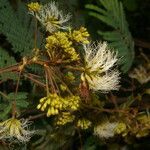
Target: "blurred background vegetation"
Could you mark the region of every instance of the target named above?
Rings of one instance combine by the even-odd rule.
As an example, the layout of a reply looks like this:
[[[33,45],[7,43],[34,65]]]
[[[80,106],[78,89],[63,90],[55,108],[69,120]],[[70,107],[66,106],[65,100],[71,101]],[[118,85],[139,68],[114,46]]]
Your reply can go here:
[[[124,10],[124,15],[119,14],[116,7],[116,18],[112,18],[110,9],[115,9],[115,7],[108,7],[108,15],[102,15],[101,10],[98,13],[93,6],[100,8],[103,10],[105,6],[99,2],[102,0],[57,0],[63,9],[72,14],[72,24],[74,27],[85,26],[88,30],[92,39],[97,41],[102,40],[108,41],[111,47],[115,48],[118,52],[120,57],[123,56],[119,67],[122,73],[121,76],[122,77],[121,82],[122,87],[118,93],[113,93],[119,100],[118,104],[128,100],[133,100],[137,99],[137,102],[133,104],[141,111],[139,112],[146,111],[149,113],[150,105],[150,101],[149,97],[150,91],[149,82],[143,82],[137,77],[133,77],[133,70],[141,65],[146,69],[146,78],[149,78],[150,74],[149,54],[150,48],[150,0],[119,0],[122,2]],[[28,0],[0,0],[0,68],[12,65],[20,61],[24,55],[30,55],[30,50],[33,46],[33,22],[27,11],[26,4],[32,1]],[[41,129],[37,136],[33,138],[29,144],[19,146],[19,148],[14,146],[14,149],[26,150],[27,149],[60,150],[80,149],[80,139],[76,132],[74,135],[72,127],[58,129],[62,131],[56,137],[52,127],[48,124],[52,119],[48,119],[30,106],[27,112],[23,112],[21,117],[27,117],[31,115],[39,115],[34,120],[36,125],[36,129],[42,128]],[[139,138],[140,139],[131,137],[127,139],[117,138],[109,140],[100,140],[92,136],[90,129],[88,132],[82,132],[82,150],[99,150],[103,149],[116,150],[128,150],[133,149],[138,150],[142,149],[146,150],[150,149],[150,136]],[[34,100],[40,97],[40,89],[33,88],[31,83],[27,80],[23,80],[20,89],[24,91],[23,93],[19,93],[17,98],[20,111],[30,105],[32,103],[27,100],[27,93],[29,98]],[[3,74],[0,77],[0,90],[4,92],[11,93],[15,88],[17,76],[12,72]],[[3,120],[9,116],[9,112],[11,108],[8,103],[1,103],[0,106],[0,119]],[[6,144],[0,141],[0,150],[7,150],[9,146]],[[33,72],[37,72],[40,68],[33,66],[28,69]],[[46,3],[51,0],[41,0],[40,3]],[[115,25],[106,19],[112,20],[117,22]],[[41,38],[38,43],[42,46]],[[9,94],[10,100],[13,94]],[[45,127],[47,131],[43,130],[43,126]],[[112,95],[108,94],[108,98]],[[32,105],[36,107],[36,103]],[[22,99],[21,103],[18,102]],[[3,101],[1,96],[0,99]],[[97,15],[101,14],[101,16]]]

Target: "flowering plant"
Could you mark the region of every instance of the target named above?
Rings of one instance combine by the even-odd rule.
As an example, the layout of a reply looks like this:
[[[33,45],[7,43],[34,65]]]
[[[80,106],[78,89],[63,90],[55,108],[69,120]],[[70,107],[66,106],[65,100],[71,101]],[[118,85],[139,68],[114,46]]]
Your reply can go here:
[[[101,139],[108,139],[117,136],[126,137],[131,136],[141,137],[149,135],[149,122],[150,118],[145,114],[138,114],[138,110],[133,116],[128,106],[131,105],[126,102],[120,105],[118,105],[114,96],[111,91],[119,91],[121,84],[120,85],[121,76],[118,67],[118,61],[122,58],[119,58],[117,53],[105,42],[100,41],[98,42],[92,42],[90,35],[85,27],[74,28],[68,23],[71,19],[71,15],[60,10],[58,4],[55,2],[51,2],[47,4],[43,5],[36,2],[27,5],[30,14],[34,19],[35,30],[34,35],[34,46],[31,50],[31,55],[27,56],[24,56],[20,62],[7,68],[0,69],[0,74],[8,72],[12,72],[18,75],[14,96],[10,109],[12,112],[11,118],[5,120],[0,123],[0,140],[7,141],[17,141],[25,143],[30,140],[31,136],[38,134],[38,130],[33,131],[28,129],[28,120],[35,120],[38,118],[47,117],[54,131],[49,134],[45,133],[44,137],[48,137],[47,140],[50,140],[57,136],[55,131],[66,127],[73,127],[70,130],[70,135],[74,136],[77,132],[81,137],[80,132],[88,130]],[[27,120],[21,119],[24,113],[19,110],[18,105],[17,95],[19,92],[20,80],[27,79],[38,89],[35,90],[38,96],[33,98],[37,102],[31,102],[32,108],[38,112],[38,116],[33,116],[27,117]],[[34,65],[38,66],[40,68],[38,72],[30,72],[30,67]],[[132,119],[135,119],[138,124],[134,130],[132,130],[133,124]],[[43,37],[42,42],[42,46],[38,45],[39,34]],[[1,92],[3,96],[9,99],[8,96]],[[105,96],[108,93],[112,94]],[[131,115],[131,118],[126,117]],[[44,139],[40,139],[42,142]]]

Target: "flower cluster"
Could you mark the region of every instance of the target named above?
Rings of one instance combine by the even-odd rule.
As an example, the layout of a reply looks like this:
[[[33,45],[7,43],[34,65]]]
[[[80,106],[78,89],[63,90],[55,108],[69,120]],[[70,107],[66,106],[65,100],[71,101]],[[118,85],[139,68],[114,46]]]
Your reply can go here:
[[[145,67],[141,65],[139,66],[132,71],[129,75],[131,78],[134,78],[138,80],[139,82],[139,83],[143,84],[149,82],[150,80],[150,65],[147,66],[149,67]]]
[[[86,129],[88,129],[91,125],[92,124],[91,121],[90,121],[86,119],[79,119],[77,123],[77,127],[78,127],[85,130]]]
[[[45,97],[40,99],[40,104],[38,104],[37,108],[41,110],[42,111],[47,110],[47,115],[48,117],[52,115],[56,115],[59,114],[60,111],[66,110],[70,110],[74,111],[78,109],[80,101],[80,100],[79,96],[73,96],[62,98],[63,97],[56,95],[58,94],[49,94],[49,96]]]
[[[37,3],[32,3],[28,5],[30,13],[35,16],[35,17],[46,29],[49,33],[47,35],[45,47],[46,51],[46,58],[52,60],[60,60],[64,66],[63,70],[58,64],[58,69],[67,71],[67,67],[81,71],[74,74],[70,71],[64,78],[65,82],[67,80],[74,81],[76,78],[79,82],[80,75],[81,77],[81,81],[79,86],[80,90],[80,96],[86,101],[90,98],[89,89],[96,91],[100,91],[107,92],[111,90],[119,90],[119,72],[115,67],[118,60],[117,54],[111,51],[108,47],[106,42],[103,43],[93,44],[89,41],[89,34],[86,28],[82,27],[74,30],[70,27],[68,27],[67,23],[70,19],[70,14],[65,14],[59,10],[57,5],[55,2],[51,2],[45,5],[40,5]],[[64,125],[67,123],[72,122],[76,119],[77,121],[77,127],[84,129],[88,129],[92,124],[90,120],[76,118],[75,114],[80,111],[80,104],[81,98],[78,96],[70,95],[72,92],[69,92],[69,96],[65,95],[69,90],[67,86],[62,82],[57,85],[57,80],[55,85],[61,90],[59,94],[55,93],[51,93],[50,88],[49,90],[50,94],[48,96],[41,98],[37,108],[42,111],[46,111],[48,117],[52,115],[58,115],[57,125]],[[113,123],[107,122],[106,125],[101,125],[95,128],[95,134],[100,134],[99,131],[104,129],[104,134],[109,130],[108,134],[103,135],[103,131],[100,136],[105,137],[111,137],[114,133],[114,129],[117,123]],[[78,53],[77,48],[79,46],[84,49],[84,58],[82,62],[81,60],[82,56]],[[79,67],[77,66],[74,67],[75,61],[79,64]],[[47,67],[52,68],[54,67],[48,64]],[[61,96],[63,92],[65,96]],[[65,66],[66,63],[69,66]],[[48,77],[48,81],[50,80]],[[55,65],[54,69],[55,71]]]
[[[63,106],[61,100],[61,98],[56,94],[51,94],[47,97],[45,97],[40,99],[40,103],[37,107],[39,110],[40,108],[42,112],[43,111],[48,107],[47,114],[48,118],[50,115],[55,115],[59,113],[59,110],[61,110]]]
[[[87,44],[89,43],[88,37],[89,39],[89,34],[86,28],[82,27],[78,30],[74,30],[74,31],[70,33],[70,37],[78,43]]]
[[[34,133],[34,131],[30,131],[28,130],[29,122],[26,120],[19,120],[15,118],[11,118],[5,121],[0,123],[0,139],[4,139],[12,141],[15,140],[17,140],[21,142],[25,142],[29,141],[31,137]]]
[[[85,61],[85,65],[84,80],[87,80],[91,89],[92,89],[95,91],[99,90],[105,92],[107,92],[111,90],[118,90],[119,88],[119,73],[117,69],[113,69],[114,65],[115,66],[118,59],[117,58],[117,54],[116,54],[109,49],[106,42],[102,43],[98,43],[97,45],[94,44],[84,45],[85,57],[84,56]]]
[[[58,125],[64,125],[68,123],[73,122],[73,121],[75,118],[76,117],[68,112],[64,112],[58,116],[58,119],[56,123]]]
[[[74,61],[79,59],[79,57],[77,53],[76,52],[76,51],[72,45],[72,41],[70,41],[68,37],[68,33],[67,32],[63,32],[57,31],[59,32],[56,32],[52,35],[47,37],[46,39],[46,43],[47,42],[45,47],[46,47],[47,50],[51,52],[52,51],[59,53],[57,52],[60,51],[62,49],[65,53],[67,55],[64,55],[68,57],[69,54],[71,60]]]
[[[100,138],[108,139],[109,138],[113,137],[115,134],[115,130],[118,124],[118,122],[112,122],[106,121],[94,127],[94,135],[96,135]]]
[[[114,137],[115,135],[119,135],[123,137],[127,137],[128,135],[132,135],[138,138],[148,136],[150,132],[150,117],[144,114],[137,116],[134,121],[131,121],[127,126],[127,123],[121,121],[113,122],[108,121],[110,120],[104,121],[102,122],[104,123],[98,124],[98,125],[94,127],[94,135],[96,135],[100,138],[104,138],[106,139]],[[136,124],[135,126],[135,122],[139,124],[138,125]]]
[[[78,109],[80,105],[80,97],[78,96],[70,96],[68,97],[67,97],[63,99],[63,103],[64,109],[70,110],[74,111]]]
[[[31,13],[32,14],[36,13],[37,11],[38,13],[41,8],[41,5],[37,2],[32,2],[28,4],[28,8]]]
[[[70,19],[71,18],[70,14],[68,14],[64,15],[64,13],[58,9],[58,7],[56,3],[55,2],[51,2],[42,6],[41,7],[38,12],[35,13],[37,14],[33,14],[46,29],[47,31],[51,33],[58,30],[59,29],[67,29],[68,27],[69,26],[65,25]],[[35,7],[30,7],[33,5],[29,4],[31,5],[28,5],[29,9],[29,11],[33,9]]]
[[[120,123],[119,122],[114,130],[116,134],[122,134],[122,136],[125,136],[126,134],[126,130],[127,128],[125,123],[121,122]]]

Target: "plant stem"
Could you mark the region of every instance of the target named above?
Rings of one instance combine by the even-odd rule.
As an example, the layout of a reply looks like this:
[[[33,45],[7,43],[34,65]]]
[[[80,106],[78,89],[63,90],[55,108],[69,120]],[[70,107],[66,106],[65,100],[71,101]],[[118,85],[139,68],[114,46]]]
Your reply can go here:
[[[80,143],[80,150],[83,150],[82,138],[80,137],[82,137],[79,129],[78,128],[77,126],[76,128],[77,132],[78,132]]]
[[[35,79],[32,77],[26,74],[24,74],[24,76],[37,84],[43,87],[47,87],[46,86],[45,84],[41,82],[36,79]]]
[[[19,86],[19,84],[21,76],[22,70],[20,70],[19,75],[17,82],[16,88],[15,91],[15,98],[12,104],[12,118],[15,118],[16,116],[17,109],[16,104],[16,98]]]
[[[66,66],[63,67],[68,69],[80,71],[85,71],[85,69],[81,67],[80,68],[78,67]]]
[[[49,94],[49,90],[48,81],[48,77],[47,72],[45,67],[45,75],[46,83],[46,87],[47,97]]]
[[[37,20],[35,16],[35,26],[34,39],[34,47],[36,51],[37,48]]]
[[[29,120],[35,120],[43,117],[47,115],[44,113],[36,115],[32,116],[29,116]]]
[[[1,94],[4,98],[9,99],[7,95],[0,91],[0,96]]]

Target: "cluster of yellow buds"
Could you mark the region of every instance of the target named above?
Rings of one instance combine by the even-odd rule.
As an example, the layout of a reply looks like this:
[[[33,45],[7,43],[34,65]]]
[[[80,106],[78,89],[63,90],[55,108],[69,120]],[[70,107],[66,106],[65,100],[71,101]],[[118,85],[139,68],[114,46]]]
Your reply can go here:
[[[40,103],[37,107],[37,109],[41,109],[39,110],[44,111],[46,108],[47,110],[47,117],[51,116],[52,115],[56,115],[60,112],[58,111],[61,110],[63,106],[62,104],[62,100],[61,100],[62,98],[56,94],[49,94],[49,95],[48,97],[44,97],[40,99]]]
[[[90,35],[89,34],[86,28],[82,27],[78,30],[74,30],[70,35],[72,39],[79,43],[88,44],[89,44],[89,40],[88,39]]]
[[[27,5],[30,12],[37,12],[41,9],[41,5],[37,2],[32,2]]]
[[[125,123],[124,123],[121,122],[117,124],[114,130],[115,134],[122,134],[122,136],[126,136],[127,134],[126,130],[127,128]]]
[[[130,134],[136,136],[137,138],[144,137],[148,135],[149,135],[150,131],[150,117],[144,114],[141,115],[137,116],[137,118],[136,118],[138,122],[138,126],[135,126],[135,128],[132,128],[132,126],[129,128],[127,128],[127,125],[125,123],[121,122],[117,124],[114,130],[115,134],[118,134],[123,136],[124,137],[128,135],[129,132]]]
[[[37,109],[40,109],[42,111],[47,110],[47,117],[52,116],[50,115],[55,115],[59,114],[59,111],[64,110],[70,110],[74,111],[78,109],[79,108],[80,98],[79,96],[71,96],[64,98],[63,99],[60,95],[59,97],[56,93],[52,94],[49,94],[49,96],[41,98],[40,100],[40,104],[38,104]]]
[[[74,61],[79,59],[79,57],[77,53],[76,52],[76,51],[72,45],[72,41],[70,39],[69,41],[68,34],[67,32],[63,32],[57,31],[59,32],[56,32],[52,35],[47,37],[46,40],[47,44],[46,42],[46,46],[45,46],[48,51],[60,50],[58,49],[62,48],[65,53],[68,54],[69,54],[71,60]]]
[[[80,97],[78,96],[71,96],[66,98],[63,100],[63,104],[65,111],[66,109],[75,111],[76,110],[79,108],[80,101]]]
[[[90,121],[86,119],[79,119],[77,123],[77,127],[81,128],[82,129],[88,129],[91,125],[92,124],[91,121]]]
[[[65,125],[67,123],[73,122],[73,121],[75,118],[76,117],[68,112],[63,112],[59,117],[58,115],[58,119],[56,123],[58,125]]]
[[[47,43],[46,46],[47,49],[51,49],[55,47],[59,46],[63,48],[69,48],[72,44],[71,40],[70,42],[67,36],[67,33],[66,32],[62,32],[58,31],[59,32],[56,32],[52,35],[51,35],[46,38]]]

